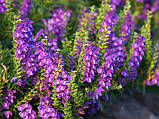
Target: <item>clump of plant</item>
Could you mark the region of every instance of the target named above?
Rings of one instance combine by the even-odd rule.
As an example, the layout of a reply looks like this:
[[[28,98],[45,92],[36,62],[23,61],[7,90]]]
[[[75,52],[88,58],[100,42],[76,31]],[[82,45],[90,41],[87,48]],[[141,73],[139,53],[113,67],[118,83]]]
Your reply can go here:
[[[70,9],[66,10],[61,7],[54,8],[51,12],[50,18],[41,18],[43,23],[36,34],[33,34],[34,29],[32,25],[33,23],[36,27],[36,23],[28,17],[31,7],[34,6],[30,0],[23,0],[20,7],[19,14],[15,14],[12,29],[12,49],[9,55],[12,67],[8,67],[10,64],[4,64],[5,60],[4,55],[5,51],[1,49],[0,72],[0,104],[1,102],[0,110],[2,113],[1,118],[13,118],[34,119],[38,118],[47,119],[58,119],[63,118],[67,119],[80,118],[84,118],[86,115],[93,114],[97,111],[102,110],[103,106],[103,102],[107,101],[107,94],[117,90],[123,89],[128,85],[135,84],[142,86],[157,84],[159,87],[159,68],[157,63],[158,57],[158,51],[157,47],[153,50],[151,36],[151,22],[152,12],[147,10],[147,17],[144,24],[140,29],[140,31],[135,31],[136,27],[131,14],[131,6],[128,0],[119,13],[117,7],[120,4],[112,1],[114,0],[103,0],[99,8],[94,6],[82,9],[77,30],[74,34],[71,34],[70,21],[72,11]]]

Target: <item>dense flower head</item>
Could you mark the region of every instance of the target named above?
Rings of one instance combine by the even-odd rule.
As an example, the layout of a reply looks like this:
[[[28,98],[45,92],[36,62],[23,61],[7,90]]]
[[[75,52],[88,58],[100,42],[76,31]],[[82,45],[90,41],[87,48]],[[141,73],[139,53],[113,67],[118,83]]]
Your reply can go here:
[[[64,99],[63,100],[62,102],[66,101],[64,100],[69,100],[70,98],[70,91],[72,90],[70,90],[68,85],[66,84],[69,83],[67,80],[63,80],[57,79],[54,84],[56,88],[56,91],[55,92],[57,93],[57,97],[60,98]]]
[[[108,41],[106,50],[105,50],[103,58],[106,59],[104,58],[108,58],[106,57],[111,55],[114,56],[113,61],[113,65],[115,68],[119,68],[122,64],[123,66],[124,60],[126,57],[123,45],[123,42],[121,38],[117,38],[114,33],[112,33]]]
[[[95,24],[94,20],[96,15],[97,15],[97,13],[94,9],[94,12],[93,10],[89,10],[89,8],[85,7],[87,8],[82,9],[81,13],[80,20],[78,27],[78,31],[76,32],[77,34],[75,42],[76,43],[75,47],[75,51],[74,52],[76,57],[78,58],[79,54],[80,55],[82,47],[83,47],[83,43],[88,40],[90,40],[90,41],[95,38],[95,34],[96,30],[95,28]]]
[[[108,32],[105,34],[110,35],[111,34],[113,26],[117,23],[117,20],[115,19],[119,18],[114,14],[114,11],[110,10],[112,11],[107,11],[107,13],[105,15],[104,19],[101,24],[101,28],[99,30],[100,33],[104,33],[102,32],[106,33],[104,32],[106,28]]]
[[[130,13],[129,9],[126,13],[124,21],[122,25],[121,31],[121,35],[120,37],[124,42],[128,42],[127,41],[131,32],[132,26],[133,28],[133,23]]]
[[[14,37],[16,41],[17,46],[16,49],[15,54],[16,52],[16,57],[21,64],[23,69],[24,69],[27,76],[31,76],[38,70],[37,67],[37,63],[35,61],[35,57],[33,53],[32,52],[33,42],[33,38],[32,40],[33,35],[31,31],[33,30],[33,28],[31,24],[31,21],[27,18],[19,18],[18,21],[19,21],[15,26]]]
[[[2,13],[6,11],[6,9],[5,5],[5,3],[6,5],[5,0],[0,0],[0,13]]]
[[[143,37],[139,35],[137,35],[137,39],[136,37],[134,44],[133,42],[132,47],[133,48],[130,60],[128,62],[128,67],[131,67],[128,69],[129,68],[124,69],[121,73],[122,77],[124,77],[123,80],[120,81],[121,84],[124,85],[126,84],[124,83],[127,79],[127,81],[134,80],[136,79],[137,73],[137,69],[139,66],[143,56],[144,56],[144,49],[145,51],[144,44],[145,46],[144,41],[144,37]],[[120,78],[121,80],[121,77]]]
[[[21,102],[17,108],[18,112],[19,110],[19,116],[24,119],[36,119],[36,113],[32,108],[32,107],[28,102],[27,100],[25,103],[26,104],[21,104]]]
[[[143,37],[139,35],[138,35],[135,41],[132,45],[133,50],[132,53],[131,57],[128,63],[128,66],[133,67],[139,67],[139,65],[142,59],[142,56],[144,56],[144,48],[145,50],[144,45],[145,45],[144,42],[144,37]]]
[[[93,98],[94,96],[97,100],[99,96],[102,96],[101,92],[105,91],[104,90],[104,89],[108,89],[108,86],[111,86],[111,82],[110,82],[112,79],[112,75],[114,71],[114,67],[112,66],[114,66],[113,61],[113,59],[115,55],[111,55],[107,57],[105,61],[104,59],[104,63],[97,69],[99,76],[99,80],[93,95]]]
[[[46,50],[45,44],[42,42],[36,42],[35,48],[34,46],[35,52],[36,60],[38,64],[38,66],[44,69],[44,77],[42,81],[43,85],[42,84],[42,89],[49,89],[47,88],[51,85],[54,85],[59,88],[59,91],[57,91],[57,94],[59,98],[63,97],[65,99],[69,99],[69,92],[67,88],[69,87],[67,86],[66,85],[67,81],[65,80],[70,80],[71,77],[68,75],[64,68],[64,64],[63,59],[61,53],[60,55],[58,51],[54,52],[51,54],[49,50],[48,51],[48,47]],[[60,91],[65,91],[66,89],[67,95],[61,95],[61,94],[65,93]],[[59,85],[57,81],[63,82],[65,83],[60,85]],[[63,90],[59,87],[64,87],[63,86],[67,87]],[[60,71],[58,73],[57,75],[57,73],[58,69]],[[59,69],[58,68],[59,65],[60,67],[60,69]],[[56,81],[55,82],[55,83],[52,82]],[[56,83],[57,82],[57,85]]]
[[[116,23],[117,23],[117,18],[119,17],[116,16],[114,11],[112,9],[111,11],[107,11],[105,15],[104,19],[101,23],[101,26],[99,30],[99,35],[100,35],[98,43],[100,48],[103,49],[105,49],[105,46],[108,44],[110,44],[105,41],[110,40],[111,40],[111,37],[113,33],[113,28]]]
[[[56,89],[55,87],[56,90],[54,91],[57,93],[57,97],[62,99],[62,102],[65,102],[65,100],[69,100],[70,98],[70,91],[69,87],[71,86],[68,85],[70,80],[71,80],[71,76],[69,76],[67,72],[64,68],[64,64],[62,55],[61,55],[58,53],[57,53],[53,56],[57,56],[52,59],[55,61],[57,66],[55,70],[56,70],[54,74],[56,75],[54,75],[55,79],[55,82],[51,84],[55,85]]]
[[[15,98],[17,97],[15,96],[14,95],[16,91],[14,90],[11,91],[10,89],[9,91],[7,91],[6,95],[3,97],[2,106],[4,109],[9,109],[9,106],[13,103]]]
[[[93,38],[93,34],[95,34],[95,32],[96,32],[94,19],[97,14],[97,12],[95,11],[90,12],[89,8],[85,7],[87,8],[82,9],[81,14],[80,21],[78,26],[78,30],[80,30],[82,26],[82,23],[86,21],[84,20],[87,20],[87,27],[86,28],[88,31],[89,32],[88,35]]]
[[[99,54],[98,52],[99,48],[93,45],[92,46],[92,42],[89,42],[85,45],[84,50],[84,57],[83,55],[84,63],[84,68],[85,66],[84,70],[83,81],[84,83],[85,81],[89,83],[91,83],[94,78],[96,72],[99,59]]]
[[[44,96],[46,97],[42,96],[40,98],[40,103],[39,107],[38,111],[39,109],[39,114],[42,119],[50,119],[48,118],[55,119],[60,119],[60,117],[57,111],[58,110],[56,110],[51,106],[51,102],[48,95]]]
[[[94,97],[97,99],[100,97],[98,96],[102,96],[102,91],[103,93],[104,89],[108,89],[109,86],[111,86],[111,81],[113,77],[114,69],[115,68],[119,68],[122,64],[123,66],[124,58],[125,60],[125,55],[122,45],[122,41],[116,37],[114,36],[113,36],[111,44],[111,46],[109,46],[106,50],[105,54],[104,55],[104,63],[97,69],[99,76],[99,80],[95,90],[93,96]]]
[[[32,8],[31,1],[29,0],[23,0],[23,1],[20,8],[20,15],[24,17],[26,17],[30,11],[31,6]]]
[[[99,28],[100,35],[101,33],[103,37],[100,38],[99,43],[101,43],[105,42],[105,39],[107,39],[106,43],[103,45],[105,46],[100,48],[104,49],[103,55],[103,59],[104,61],[102,65],[97,69],[99,76],[99,80],[93,95],[94,98],[98,99],[100,95],[101,97],[102,95],[102,91],[103,93],[104,89],[108,89],[108,86],[111,86],[111,82],[113,75],[115,67],[116,69],[123,65],[125,57],[126,57],[123,45],[123,42],[121,38],[118,38],[116,37],[114,32],[113,29],[114,26],[117,22],[118,17],[116,15],[114,10],[110,10],[112,11],[107,11],[107,12],[103,21],[101,24],[102,25],[100,29]]]
[[[71,10],[67,10],[65,13],[65,10],[62,8],[57,8],[53,10],[51,18],[48,20],[48,29],[57,39],[58,40],[64,40],[64,37],[66,26],[68,22],[71,15]]]
[[[35,54],[34,54],[36,58],[35,58],[39,68],[44,69],[44,77],[42,81],[43,85],[42,84],[42,89],[48,89],[48,83],[50,83],[54,81],[53,75],[54,77],[54,70],[55,72],[54,68],[58,67],[57,66],[54,62],[54,61],[51,60],[51,56],[50,55],[47,51],[45,45],[44,46],[43,42],[36,42],[34,46],[34,50]]]

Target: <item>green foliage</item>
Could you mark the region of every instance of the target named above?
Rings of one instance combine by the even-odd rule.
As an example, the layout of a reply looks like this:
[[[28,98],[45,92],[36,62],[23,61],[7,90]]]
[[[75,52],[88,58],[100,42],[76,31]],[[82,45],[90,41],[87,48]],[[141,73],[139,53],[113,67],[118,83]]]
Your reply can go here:
[[[95,25],[96,29],[98,32],[96,36],[96,42],[97,44],[100,40],[99,47],[101,50],[100,49],[100,53],[103,57],[103,53],[105,52],[105,48],[108,46],[106,46],[108,38],[108,37],[107,33],[111,33],[110,32],[106,26],[105,26],[102,35],[99,31],[100,26],[101,28],[101,23],[102,23],[105,17],[105,13],[106,15],[107,11],[111,11],[111,8],[109,4],[108,5],[109,0],[103,0],[101,4],[101,7],[97,10],[99,11],[97,16],[96,19]]]
[[[121,29],[125,18],[125,16],[128,12],[132,12],[130,11],[131,5],[129,0],[127,0],[126,3],[126,4],[123,9],[122,11],[121,9],[118,15],[119,18],[116,26],[116,30],[115,33],[116,31],[116,36],[120,36],[121,35],[121,36],[124,34],[121,34]]]
[[[159,53],[158,44],[154,49],[154,51],[152,55],[150,65],[147,72],[150,76],[151,75],[153,74],[153,71],[156,66],[155,66],[157,63],[159,57]]]
[[[151,22],[152,14],[151,16],[152,12],[150,11],[148,11],[147,14],[147,20],[146,20],[144,25],[142,26],[141,30],[141,34],[145,39],[145,49],[146,47],[145,54],[145,61],[148,65],[149,64],[151,59],[152,53],[152,47],[151,32]]]
[[[73,119],[72,112],[72,106],[70,102],[71,101],[66,101],[64,104],[63,113],[64,111],[64,118],[67,119]]]
[[[99,12],[97,16],[96,20],[95,24],[96,22],[95,26],[98,31],[101,26],[101,24],[105,17],[106,12],[111,10],[110,5],[107,3],[111,0],[102,0],[102,2],[100,8],[98,10]]]

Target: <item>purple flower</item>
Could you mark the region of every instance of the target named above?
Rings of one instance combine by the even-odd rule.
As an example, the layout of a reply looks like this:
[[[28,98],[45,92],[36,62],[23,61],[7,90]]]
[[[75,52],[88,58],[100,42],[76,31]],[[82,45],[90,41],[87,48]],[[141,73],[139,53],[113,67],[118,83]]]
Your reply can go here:
[[[128,62],[128,66],[131,68],[127,69],[129,68],[124,69],[121,73],[121,76],[119,78],[120,83],[123,85],[125,85],[124,81],[125,82],[126,81],[135,80],[137,75],[137,69],[139,66],[143,56],[144,56],[144,49],[145,51],[144,44],[144,37],[143,37],[139,35],[137,35],[137,37],[132,45],[132,49],[133,48],[130,60]]]
[[[108,11],[105,15],[105,17],[102,23],[100,24],[102,25],[99,31],[101,35],[99,42],[99,43],[103,44],[105,44],[100,46],[103,51],[103,59],[104,61],[102,65],[97,69],[99,76],[99,80],[97,86],[96,84],[96,89],[93,93],[93,98],[98,99],[101,94],[104,90],[104,89],[108,89],[109,86],[111,86],[111,82],[110,82],[112,78],[114,71],[114,69],[118,69],[124,64],[124,60],[126,56],[124,51],[123,42],[121,38],[117,38],[114,33],[113,28],[117,21],[116,19],[119,18],[115,15],[115,11],[113,10],[110,11]],[[106,42],[104,41],[107,40]]]
[[[51,102],[48,95],[44,96],[46,97],[42,96],[40,98],[39,113],[40,117],[43,119],[49,119],[47,118],[56,119],[60,119],[60,117],[57,111],[58,110],[56,110],[52,107],[50,103],[51,103]]]
[[[130,32],[131,34],[131,30],[133,26],[133,23],[130,13],[129,9],[126,13],[124,21],[122,25],[120,37],[124,42],[128,42],[127,41],[129,37]]]
[[[48,20],[48,22],[47,26],[49,31],[54,35],[57,40],[64,40],[65,29],[70,17],[71,11],[71,10],[66,11],[66,12],[61,8],[56,8],[58,9],[54,9],[52,13],[52,17]]]
[[[142,10],[139,14],[138,17],[139,19],[146,20],[147,16],[146,15],[148,10],[151,10],[153,14],[157,12],[159,9],[159,1],[157,0],[152,0],[154,1],[150,0],[135,0],[138,2],[142,2],[143,3],[142,6],[143,4]]]
[[[76,33],[79,34],[79,37],[78,35],[76,36],[75,47],[75,51],[74,51],[76,58],[77,56],[77,59],[80,54],[84,41],[85,37],[84,39],[82,36],[81,37],[80,34],[84,34],[85,33],[83,32],[88,31],[88,37],[91,39],[89,40],[94,39],[95,39],[95,35],[96,31],[95,28],[95,24],[94,19],[97,13],[96,11],[90,12],[88,8],[84,8],[82,11],[80,19],[80,22],[78,26],[78,32]],[[87,22],[87,23],[84,22],[88,21]],[[84,30],[85,28],[85,31]]]
[[[13,115],[11,111],[3,111],[3,113],[5,117],[5,118],[9,119],[9,117]]]
[[[102,54],[103,55],[105,47],[108,46],[108,50],[111,46],[111,44],[110,44],[112,40],[111,36],[112,37],[114,35],[113,30],[114,25],[117,23],[117,16],[115,15],[115,11],[111,10],[112,11],[107,11],[105,15],[104,19],[101,23],[101,27],[99,29],[99,35],[100,35],[98,43],[100,48],[101,48]],[[106,42],[108,41],[109,43]]]
[[[35,60],[35,56],[32,52],[33,44],[34,42],[32,38],[33,35],[31,31],[33,30],[33,27],[31,25],[31,21],[27,18],[20,18],[18,23],[15,25],[15,29],[14,34],[13,34],[16,41],[17,45],[15,53],[16,53],[16,57],[21,64],[23,69],[24,69],[25,72],[28,77],[33,75],[38,70],[38,66]]]
[[[84,70],[83,81],[84,83],[85,81],[89,83],[91,83],[94,78],[96,72],[99,59],[99,52],[98,54],[99,48],[93,45],[92,46],[92,42],[88,42],[85,46],[84,49],[84,53],[83,57],[84,61],[84,68],[85,66]]]
[[[82,27],[83,21],[84,23],[86,19],[87,20],[87,24],[86,29],[88,30],[88,34],[90,38],[94,38],[94,34],[96,33],[95,26],[95,24],[94,19],[97,14],[97,13],[98,12],[94,11],[91,13],[89,10],[89,8],[84,8],[83,10],[82,8],[80,20],[78,27],[78,31],[80,31]]]
[[[119,5],[123,5],[123,1],[121,0],[110,0],[109,4],[110,4],[112,9],[115,10],[117,9],[115,8]]]
[[[24,17],[26,17],[30,11],[31,6],[32,8],[31,1],[29,0],[23,0],[23,1],[20,8],[20,15]]]
[[[3,97],[2,106],[4,109],[9,109],[9,106],[13,103],[13,99],[17,98],[14,96],[14,95],[16,91],[15,90],[11,91],[9,91],[11,90],[7,91],[5,96]]]
[[[111,34],[109,39],[108,39],[107,48],[105,50],[104,54],[103,59],[107,58],[107,56],[111,56],[112,54],[113,58],[113,65],[115,68],[119,68],[122,64],[123,66],[124,60],[126,57],[123,45],[123,42],[121,38],[117,38],[113,32],[111,33],[113,34]]]
[[[114,67],[113,69],[114,64],[113,59],[115,56],[116,55],[111,55],[109,56],[108,56],[104,62],[105,63],[101,65],[97,70],[99,75],[99,79],[98,83],[96,87],[96,91],[95,89],[93,96],[95,99],[98,99],[99,96],[101,96],[101,92],[103,92],[105,87],[107,90],[109,85],[110,86],[111,85],[110,80],[112,79],[112,75],[114,71]]]
[[[2,13],[6,11],[6,7],[4,6],[6,5],[5,0],[0,0],[0,13]]]
[[[19,77],[14,76],[10,81],[11,83],[15,82],[15,80],[19,78]]]
[[[69,81],[57,79],[54,84],[56,86],[56,90],[57,96],[58,98],[62,98],[64,100],[61,102],[65,102],[65,100],[69,100],[70,98],[70,91],[72,90],[70,90],[68,85],[66,84],[70,82],[67,82]],[[67,74],[66,73],[66,75],[67,75]]]
[[[44,68],[44,77],[46,77],[42,80],[43,84],[42,88],[44,89],[48,88],[48,82],[49,84],[51,83],[55,80],[55,76],[54,78],[55,72],[54,74],[56,67],[57,69],[57,64],[58,54],[57,56],[55,55],[59,53],[49,53],[52,52],[48,49],[49,47],[46,49],[47,44],[45,47],[44,43],[40,42],[36,42],[35,47],[34,45],[34,50],[37,63],[40,69],[40,66],[43,70]],[[51,59],[54,58],[54,60]]]
[[[25,104],[21,104],[21,102],[17,108],[18,111],[20,111],[19,114],[20,117],[24,119],[36,119],[36,113],[32,108],[32,107],[28,102],[28,100]]]

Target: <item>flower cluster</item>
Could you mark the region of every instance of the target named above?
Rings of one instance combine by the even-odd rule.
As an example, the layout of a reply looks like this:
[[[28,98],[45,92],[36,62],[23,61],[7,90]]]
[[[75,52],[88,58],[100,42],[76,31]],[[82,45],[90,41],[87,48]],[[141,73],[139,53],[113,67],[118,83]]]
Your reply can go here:
[[[42,42],[36,42],[35,46],[34,44],[34,49],[35,55],[34,53],[36,60],[36,61],[38,65],[39,68],[44,69],[45,69],[44,72],[44,77],[42,81],[43,85],[42,84],[42,89],[48,89],[48,82],[52,83],[50,82],[54,81],[53,74],[54,68],[56,68],[56,65],[54,65],[52,60],[51,59],[49,55],[49,53],[47,53],[45,46]]]
[[[14,98],[17,98],[13,95],[15,94],[15,90],[11,91],[9,91],[11,90],[7,91],[6,96],[3,97],[2,107],[5,109],[9,109],[9,107],[14,101],[13,102]]]
[[[84,83],[85,81],[89,83],[91,83],[94,78],[96,72],[99,59],[99,54],[98,52],[99,48],[93,45],[92,46],[92,42],[88,42],[85,46],[84,48],[84,52],[85,52],[83,57],[85,65],[84,63],[84,68],[85,66],[84,70],[83,81]]]
[[[57,93],[57,97],[60,98],[64,99],[63,100],[62,102],[66,101],[64,100],[69,100],[70,98],[70,90],[68,85],[66,84],[69,83],[67,80],[63,80],[57,79],[54,84],[56,88],[56,91],[55,92]]]
[[[20,15],[24,17],[26,17],[30,11],[31,6],[32,8],[31,1],[29,0],[23,0],[23,1],[20,8]]]
[[[101,23],[101,26],[99,30],[99,36],[100,34],[98,45],[99,43],[99,47],[102,49],[105,49],[107,42],[107,40],[110,40],[111,38],[112,33],[113,35],[113,30],[112,30],[117,21],[116,18],[117,20],[117,16],[115,15],[113,10],[109,10],[105,15],[104,19]]]
[[[25,104],[21,104],[21,102],[17,108],[18,111],[20,111],[19,116],[24,119],[36,119],[36,112],[33,110],[31,105],[27,102]]]
[[[8,111],[9,107],[13,102],[14,104],[14,99],[17,97],[15,96],[14,95],[16,91],[14,90],[11,91],[10,89],[9,91],[7,91],[5,96],[3,98],[2,105],[2,109],[5,109],[5,111],[2,112],[5,117],[8,118],[14,114],[11,113],[13,112],[9,110]],[[7,110],[6,110],[6,109],[7,109]]]
[[[137,37],[132,45],[132,49],[133,48],[130,60],[128,62],[128,66],[131,68],[127,68],[121,72],[121,74],[124,78],[123,79],[123,81],[121,81],[121,84],[124,85],[126,84],[123,82],[125,80],[131,81],[129,80],[135,80],[137,75],[137,69],[139,66],[142,59],[142,56],[144,56],[144,48],[145,50],[144,45],[145,47],[144,41],[144,37],[143,37],[139,35],[137,35]]]
[[[47,94],[45,97],[43,96],[40,97],[40,103],[39,107],[38,111],[39,109],[39,114],[42,119],[50,119],[48,118],[55,119],[60,119],[60,117],[57,111],[53,108],[52,107],[50,103],[49,97]]]
[[[121,35],[120,37],[124,42],[128,42],[127,41],[129,37],[129,35],[133,26],[133,23],[130,13],[129,9],[126,13],[124,21],[122,25],[121,31]]]
[[[65,101],[70,99],[70,91],[69,87],[71,86],[68,85],[70,80],[71,80],[71,76],[68,75],[67,71],[65,71],[64,66],[63,58],[61,54],[60,56],[57,52],[54,56],[53,60],[56,61],[57,68],[54,70],[56,70],[55,73],[55,79],[56,79],[53,85],[56,87],[55,90],[56,88],[55,92],[57,93],[57,97],[62,99],[62,102],[66,102]]]
[[[96,87],[95,91],[94,92],[94,96],[97,100],[98,98],[98,96],[102,96],[101,92],[103,92],[105,87],[107,90],[109,85],[110,86],[111,85],[110,80],[112,80],[112,75],[114,71],[113,65],[113,61],[114,55],[109,55],[111,56],[108,56],[104,62],[104,64],[97,69],[99,75],[99,79],[98,84]]]
[[[88,8],[84,8],[81,12],[80,22],[78,26],[78,31],[76,33],[75,44],[74,49],[75,47],[74,52],[76,57],[78,58],[80,56],[81,50],[82,52],[84,42],[89,41],[87,40],[92,40],[92,37],[94,40],[95,36],[94,36],[96,31],[95,28],[95,24],[94,20],[96,15],[97,15],[97,13],[94,9],[93,11],[93,7],[90,11]]]
[[[114,66],[115,68],[119,68],[122,64],[123,65],[125,57],[126,57],[123,45],[123,42],[121,38],[117,38],[114,33],[112,33],[109,40],[108,41],[107,47],[105,52],[104,53],[104,57],[102,58],[107,58],[107,56],[111,56],[112,55],[114,56],[113,60]]]
[[[27,18],[19,18],[18,21],[19,21],[15,26],[14,37],[16,41],[16,45],[17,45],[15,53],[16,53],[16,57],[21,64],[23,69],[25,70],[27,76],[32,76],[38,69],[37,70],[37,65],[34,59],[35,57],[32,52],[32,51],[31,47],[32,49],[33,38],[32,40],[33,35],[31,31],[33,30],[33,28],[31,24],[31,21]]]
[[[65,28],[67,24],[67,22],[68,22],[71,15],[71,10],[66,11],[66,12],[61,8],[56,8],[58,9],[54,9],[52,13],[52,17],[48,20],[48,29],[57,39],[58,40],[64,40]]]
[[[0,0],[0,13],[2,13],[6,11],[6,9],[5,5],[5,3],[6,5],[5,0]]]
[[[87,8],[83,8],[85,9],[82,9],[81,13],[80,22],[78,26],[78,30],[80,30],[82,26],[82,23],[86,21],[84,20],[87,20],[87,25],[86,29],[90,32],[87,34],[91,37],[90,38],[94,36],[92,35],[94,35],[96,31],[95,27],[95,23],[93,19],[94,19],[97,14],[97,12],[95,11],[91,11]]]
[[[114,9],[111,10],[107,11],[107,12],[103,21],[101,24],[102,25],[100,29],[99,30],[103,37],[100,37],[100,43],[105,43],[107,44],[102,44],[101,48],[102,48],[104,52],[103,53],[103,60],[104,60],[101,66],[97,69],[99,76],[98,84],[97,84],[96,88],[93,93],[92,96],[93,97],[96,99],[100,98],[98,97],[101,96],[102,96],[102,91],[103,93],[104,89],[108,89],[108,86],[111,86],[111,82],[110,81],[112,80],[115,67],[116,69],[120,68],[121,65],[123,65],[125,57],[126,57],[125,54],[123,46],[123,42],[121,38],[117,38],[114,33],[113,28],[117,21],[117,17],[118,18],[115,14]],[[105,42],[105,38],[107,39]],[[111,6],[112,8],[112,5]]]

